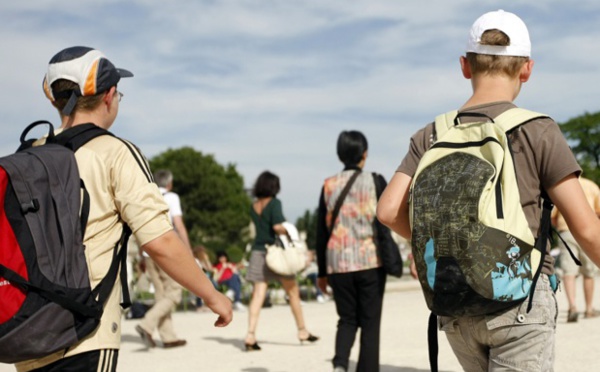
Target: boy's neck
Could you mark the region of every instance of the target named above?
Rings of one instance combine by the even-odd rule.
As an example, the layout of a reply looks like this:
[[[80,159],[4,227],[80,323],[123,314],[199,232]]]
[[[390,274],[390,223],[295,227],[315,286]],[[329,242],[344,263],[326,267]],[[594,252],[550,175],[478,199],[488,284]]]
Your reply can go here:
[[[494,102],[503,101],[513,102],[519,94],[521,86],[521,81],[517,78],[510,78],[506,76],[491,76],[486,75],[482,76],[472,77],[471,81],[473,90],[473,94],[461,108],[462,109],[470,107]]]
[[[62,128],[71,128],[71,127],[83,124],[92,123],[107,130],[110,125],[107,125],[107,121],[105,117],[94,110],[92,111],[86,111],[76,112],[69,116],[61,116]]]

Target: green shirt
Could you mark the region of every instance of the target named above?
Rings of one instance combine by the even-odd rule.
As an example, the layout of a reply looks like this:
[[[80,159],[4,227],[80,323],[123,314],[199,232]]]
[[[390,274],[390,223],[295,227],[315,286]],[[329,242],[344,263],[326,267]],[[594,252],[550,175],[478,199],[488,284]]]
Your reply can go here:
[[[276,239],[276,234],[272,227],[286,221],[283,215],[281,201],[274,196],[265,207],[260,215],[256,213],[256,212],[252,206],[250,214],[256,230],[256,235],[254,243],[252,247],[253,250],[262,251],[266,251],[265,245],[274,243]]]

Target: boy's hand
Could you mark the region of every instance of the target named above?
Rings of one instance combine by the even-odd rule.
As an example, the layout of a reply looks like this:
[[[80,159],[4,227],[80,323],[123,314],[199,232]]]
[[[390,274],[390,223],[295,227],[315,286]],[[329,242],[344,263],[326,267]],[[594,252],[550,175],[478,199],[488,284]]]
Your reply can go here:
[[[207,305],[213,312],[219,316],[214,325],[216,327],[224,327],[228,325],[233,319],[232,305],[230,299],[220,292],[215,290],[211,298],[204,299]]]

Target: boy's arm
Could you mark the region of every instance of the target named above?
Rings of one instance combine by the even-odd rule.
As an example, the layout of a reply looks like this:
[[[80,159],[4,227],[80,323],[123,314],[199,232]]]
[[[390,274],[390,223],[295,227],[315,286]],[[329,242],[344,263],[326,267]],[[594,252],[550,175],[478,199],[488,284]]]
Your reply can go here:
[[[409,206],[408,204],[409,190],[412,178],[404,173],[400,172],[396,172],[382,194],[377,206],[377,217],[379,221],[394,231],[408,240],[411,240],[411,232],[409,220]]]
[[[147,243],[142,247],[158,265],[172,278],[197,296],[202,298],[208,307],[219,316],[214,326],[221,327],[228,325],[232,319],[232,308],[231,301],[224,295],[216,290],[211,282],[196,263],[190,250],[182,241],[174,230],[170,231],[154,239]]]
[[[598,237],[600,234],[600,221],[590,206],[576,175],[573,174],[566,177],[547,190],[549,195],[564,218],[568,226],[570,231],[588,256],[597,266],[600,266],[600,241]]]

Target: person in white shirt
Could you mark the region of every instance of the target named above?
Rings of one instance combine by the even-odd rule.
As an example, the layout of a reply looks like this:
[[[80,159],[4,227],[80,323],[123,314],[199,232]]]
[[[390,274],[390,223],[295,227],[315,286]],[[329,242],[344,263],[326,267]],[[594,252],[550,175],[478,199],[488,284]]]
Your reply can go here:
[[[155,302],[151,309],[146,313],[140,324],[135,327],[146,346],[155,348],[156,344],[152,337],[152,333],[157,329],[164,348],[170,348],[183,346],[188,342],[178,338],[175,332],[171,316],[174,307],[182,301],[182,288],[150,258],[144,256],[144,267],[155,290]],[[154,178],[165,201],[169,207],[169,216],[176,232],[187,247],[191,250],[187,230],[184,223],[182,210],[179,196],[172,191],[173,181],[173,174],[168,170],[159,170],[154,173]]]

